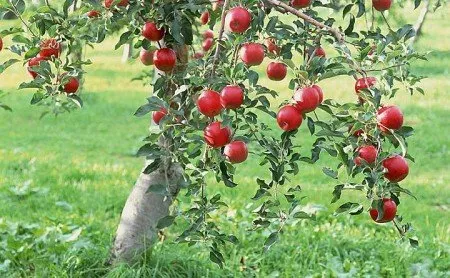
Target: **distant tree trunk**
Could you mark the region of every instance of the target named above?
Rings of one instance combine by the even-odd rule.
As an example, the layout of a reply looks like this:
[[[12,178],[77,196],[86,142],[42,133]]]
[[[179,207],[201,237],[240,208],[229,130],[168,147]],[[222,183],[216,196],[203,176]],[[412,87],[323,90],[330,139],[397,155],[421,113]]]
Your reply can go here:
[[[412,43],[416,42],[420,35],[421,35],[423,26],[425,22],[426,18],[430,8],[430,4],[429,0],[425,0],[421,3],[423,3],[423,6],[421,10],[418,18],[414,26],[416,33],[415,37],[413,39]]]
[[[158,230],[157,225],[159,220],[169,215],[169,210],[179,191],[179,182],[182,177],[183,170],[180,165],[172,163],[168,161],[162,161],[157,170],[149,174],[141,173],[137,181],[124,206],[112,249],[110,263],[121,262],[133,262],[136,257],[151,247],[158,238]],[[175,46],[174,48],[177,54],[177,66],[174,71],[184,71],[188,58],[188,49],[184,46]],[[148,190],[151,186],[162,185],[160,184],[167,184],[168,197]],[[167,146],[171,145],[171,138],[164,138],[159,142],[161,146]],[[146,166],[152,161],[146,161]]]
[[[132,57],[133,53],[133,44],[131,43],[129,43],[124,45],[122,59],[122,63],[125,63]]]

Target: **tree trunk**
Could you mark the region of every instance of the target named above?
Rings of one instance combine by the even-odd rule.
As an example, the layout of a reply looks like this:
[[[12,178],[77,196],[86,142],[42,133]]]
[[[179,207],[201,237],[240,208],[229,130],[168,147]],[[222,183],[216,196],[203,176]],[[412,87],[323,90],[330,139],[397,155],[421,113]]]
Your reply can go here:
[[[117,231],[112,253],[112,260],[117,261],[132,262],[135,257],[138,256],[147,249],[157,240],[158,234],[157,224],[159,220],[169,215],[169,209],[179,190],[178,183],[182,175],[182,170],[180,166],[176,164],[172,164],[167,170],[162,164],[158,170],[148,175],[141,173],[133,189],[126,202]],[[165,184],[167,182],[170,195],[166,196],[148,191],[151,186]]]
[[[124,45],[122,57],[122,63],[125,63],[132,57],[133,53],[133,47],[132,43],[128,43]]]
[[[158,230],[157,225],[159,220],[169,215],[169,210],[179,191],[179,182],[184,171],[180,165],[163,159],[157,170],[149,174],[141,173],[134,187],[125,204],[117,230],[114,244],[112,249],[110,263],[125,262],[131,263],[141,254],[153,245],[158,236]],[[180,72],[185,70],[188,59],[188,48],[183,45],[181,46],[174,46],[177,56],[177,65],[173,72]],[[151,186],[161,185],[162,183],[167,185],[168,196],[148,191]],[[163,138],[158,142],[162,146],[169,146],[171,138]],[[145,161],[147,166],[152,161]]]
[[[423,6],[420,13],[416,23],[415,22],[414,28],[416,32],[416,34],[413,39],[412,43],[416,42],[420,35],[421,35],[423,26],[430,8],[430,5],[429,0],[425,0],[421,3],[423,3]]]

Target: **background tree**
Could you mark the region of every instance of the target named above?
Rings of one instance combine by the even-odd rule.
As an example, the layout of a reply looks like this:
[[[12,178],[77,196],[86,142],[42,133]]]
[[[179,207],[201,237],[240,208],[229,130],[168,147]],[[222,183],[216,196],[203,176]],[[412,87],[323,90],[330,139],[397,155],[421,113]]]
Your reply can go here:
[[[114,259],[130,261],[139,253],[147,249],[157,237],[158,230],[170,226],[178,215],[188,228],[177,238],[179,242],[191,244],[206,242],[210,250],[210,259],[220,265],[224,262],[221,250],[227,242],[234,243],[238,240],[235,236],[223,233],[210,214],[226,206],[218,195],[207,190],[205,175],[212,171],[226,186],[236,187],[232,177],[238,173],[235,164],[245,159],[248,151],[247,142],[260,154],[261,167],[268,167],[270,179],[256,178],[260,187],[253,198],[260,205],[255,211],[254,228],[272,231],[264,244],[266,250],[279,239],[285,226],[296,224],[295,220],[315,217],[303,210],[301,189],[292,177],[298,176],[298,163],[314,163],[325,153],[337,158],[337,166],[323,168],[323,172],[338,183],[333,192],[333,202],[338,202],[342,190],[359,190],[368,197],[366,204],[347,202],[341,205],[335,213],[361,214],[366,207],[376,222],[392,221],[403,238],[411,225],[401,223],[401,217],[395,218],[400,194],[412,194],[398,184],[408,173],[407,159],[414,160],[407,152],[406,138],[412,135],[412,128],[403,126],[403,115],[397,106],[385,105],[385,99],[394,96],[402,85],[410,92],[424,92],[417,85],[421,78],[408,71],[410,62],[424,57],[415,52],[408,43],[416,34],[410,24],[393,31],[382,11],[390,8],[374,2],[373,17],[383,18],[383,25],[376,22],[367,30],[354,28],[357,21],[363,20],[371,4],[357,1],[342,8],[342,17],[323,17],[323,11],[334,6],[317,1],[311,2],[294,1],[289,5],[278,0],[247,1],[244,7],[229,1],[209,3],[190,0],[172,2],[106,1],[102,5],[86,2],[76,12],[70,9],[74,1],[67,0],[60,6],[48,3],[26,19],[22,14],[24,10],[10,1],[4,3],[2,9],[13,13],[23,21],[24,27],[0,31],[0,37],[12,35],[14,44],[6,48],[26,60],[34,80],[20,84],[19,88],[37,88],[31,103],[48,106],[50,112],[60,114],[83,104],[77,93],[83,66],[91,62],[70,58],[80,41],[91,44],[103,41],[108,34],[124,27],[116,48],[135,39],[135,47],[154,52],[151,61],[160,72],[153,82],[153,72],[143,73],[140,79],[151,84],[154,94],[136,112],[137,117],[152,113],[161,130],[150,134],[137,154],[146,157],[146,164],[124,208],[112,252]],[[251,67],[260,64],[266,55],[275,62],[266,70],[270,79],[284,80],[287,69],[295,73],[289,84],[294,96],[275,114],[269,99],[276,97],[278,93],[257,83],[260,76]],[[356,103],[344,103],[328,98],[316,83],[340,75],[355,76]],[[309,155],[299,153],[295,138],[302,120],[307,124],[311,134],[317,137]],[[268,125],[257,120],[261,112],[270,115],[283,131],[276,137],[267,135]],[[192,206],[184,212],[173,203],[181,189]],[[218,32],[217,39],[211,38],[215,33],[199,31],[200,18]],[[20,59],[11,59],[1,66],[1,72]],[[331,58],[324,51],[333,47],[339,54]],[[190,51],[201,42],[204,53]],[[409,237],[411,244],[417,244],[417,239]]]

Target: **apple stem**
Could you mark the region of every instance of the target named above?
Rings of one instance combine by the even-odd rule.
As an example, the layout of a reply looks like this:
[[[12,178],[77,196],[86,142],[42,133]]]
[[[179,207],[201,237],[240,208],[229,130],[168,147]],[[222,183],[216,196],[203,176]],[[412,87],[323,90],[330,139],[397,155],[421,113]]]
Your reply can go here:
[[[217,44],[213,60],[212,65],[211,77],[213,77],[215,75],[216,65],[219,57],[220,51],[220,43],[221,43],[224,31],[225,23],[225,19],[227,11],[229,4],[230,1],[229,0],[225,0],[222,9],[221,20]]]

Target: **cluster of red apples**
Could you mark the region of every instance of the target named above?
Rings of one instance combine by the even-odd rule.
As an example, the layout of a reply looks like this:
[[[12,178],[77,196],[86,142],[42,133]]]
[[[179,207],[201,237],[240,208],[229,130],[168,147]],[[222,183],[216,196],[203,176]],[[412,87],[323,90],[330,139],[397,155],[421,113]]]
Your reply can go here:
[[[384,134],[388,134],[403,127],[403,115],[401,111],[397,106],[391,105],[385,105],[378,109],[376,117],[378,129]],[[405,157],[398,155],[392,155],[382,161],[382,165],[385,170],[385,178],[391,182],[399,182],[406,178],[409,172],[409,167]],[[368,143],[359,147],[357,150],[357,155],[354,160],[355,164],[359,166],[365,164],[372,166],[375,164],[378,156],[380,146],[376,146],[373,144]],[[378,220],[378,211],[373,208],[370,210],[370,214],[373,220],[379,223],[383,223],[391,221],[395,218],[397,207],[396,203],[391,198],[385,198],[382,200],[383,204],[383,217]],[[355,91],[358,95],[364,90],[370,90],[377,82],[376,78],[372,77],[365,77],[357,80],[355,84]],[[358,130],[353,133],[354,136],[359,137],[363,135],[364,131],[362,130]],[[359,101],[363,103],[364,99],[359,96]]]
[[[38,76],[37,72],[33,71],[33,67],[38,67],[42,61],[46,60],[50,60],[53,58],[58,58],[61,53],[61,45],[54,37],[49,39],[43,40],[40,44],[40,50],[38,55],[32,58],[28,62],[28,66],[27,70],[34,80]],[[68,95],[75,94],[79,87],[79,80],[75,77],[70,77],[65,84],[60,84],[63,91]],[[63,73],[57,80],[61,80],[63,76],[67,75],[67,73]]]

